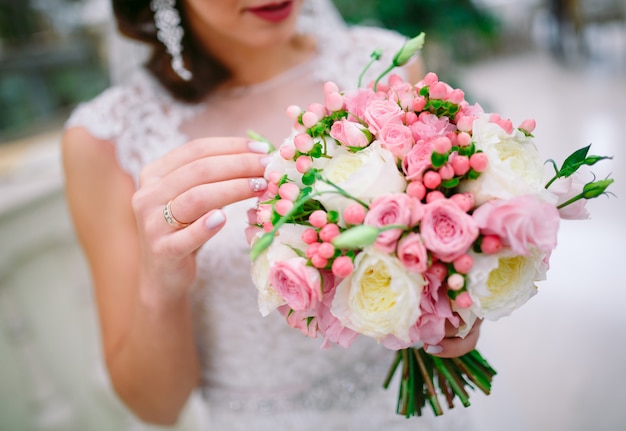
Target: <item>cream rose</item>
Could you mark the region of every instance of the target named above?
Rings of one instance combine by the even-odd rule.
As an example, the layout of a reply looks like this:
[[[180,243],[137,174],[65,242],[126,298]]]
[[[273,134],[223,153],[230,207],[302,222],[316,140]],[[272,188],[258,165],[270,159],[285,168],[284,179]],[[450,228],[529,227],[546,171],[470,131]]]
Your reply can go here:
[[[535,282],[545,279],[547,268],[545,254],[533,248],[528,256],[514,255],[509,248],[498,254],[490,255],[469,252],[475,262],[467,277],[467,288],[474,302],[470,309],[479,317],[494,320],[507,316],[524,304],[538,292]]]
[[[406,187],[406,180],[396,167],[395,158],[391,152],[382,148],[378,142],[373,142],[369,147],[355,153],[339,147],[334,153],[332,158],[323,169],[322,174],[325,178],[340,187],[352,196],[369,204],[375,197],[385,194],[399,193],[404,191]],[[314,198],[322,203],[326,210],[333,210],[341,214],[345,208],[355,201],[336,193],[333,187],[321,181],[317,181],[313,187],[315,192],[325,192]]]
[[[331,313],[337,317],[344,326],[357,332],[374,338],[379,341],[390,334],[403,341],[410,341],[409,330],[415,324],[421,313],[420,302],[422,291],[427,282],[422,275],[408,272],[398,259],[373,247],[369,247],[357,256],[353,273],[336,287],[336,291],[331,308]]]
[[[270,268],[277,262],[287,260],[298,256],[293,248],[305,250],[307,246],[301,239],[302,232],[308,227],[305,226],[287,224],[280,228],[280,233],[274,240],[270,246],[265,250],[253,261],[251,271],[252,280],[258,291],[258,304],[259,310],[263,316],[267,316],[278,307],[286,303],[270,284],[269,280]],[[260,232],[257,236],[257,238],[264,234],[264,232]]]
[[[478,179],[464,181],[460,186],[460,192],[473,192],[477,206],[493,198],[505,199],[526,194],[538,195],[542,199],[551,203],[555,203],[555,198],[553,194],[545,190],[543,181],[544,171],[544,162],[532,140],[516,129],[510,135],[498,124],[489,122],[489,114],[482,114],[473,123],[472,135],[477,150],[482,150],[488,158],[488,167],[486,171],[481,173]]]

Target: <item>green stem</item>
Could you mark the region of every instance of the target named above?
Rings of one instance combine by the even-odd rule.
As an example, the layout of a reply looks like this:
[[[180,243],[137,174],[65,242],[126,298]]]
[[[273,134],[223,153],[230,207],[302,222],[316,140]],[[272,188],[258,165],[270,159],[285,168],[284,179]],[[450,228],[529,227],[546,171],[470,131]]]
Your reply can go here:
[[[580,199],[584,198],[584,197],[583,193],[580,194],[575,196],[571,198],[567,201],[557,206],[557,209],[560,209],[565,207],[579,200]]]
[[[373,89],[375,93],[377,91],[377,87],[378,83],[381,79],[395,68],[398,66],[394,63],[391,65],[377,77],[374,83]]]

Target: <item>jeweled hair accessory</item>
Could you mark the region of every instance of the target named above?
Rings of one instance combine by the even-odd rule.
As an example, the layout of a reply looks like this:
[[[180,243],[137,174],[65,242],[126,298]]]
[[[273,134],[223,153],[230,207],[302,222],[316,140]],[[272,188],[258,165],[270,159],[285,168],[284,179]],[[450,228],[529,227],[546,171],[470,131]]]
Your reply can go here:
[[[177,0],[151,0],[151,8],[154,13],[154,19],[157,30],[157,37],[164,45],[168,53],[171,57],[171,66],[175,73],[183,80],[188,81],[192,79],[192,73],[185,67],[182,57],[182,39],[184,35],[184,31],[181,25],[181,18],[179,13],[175,6]]]

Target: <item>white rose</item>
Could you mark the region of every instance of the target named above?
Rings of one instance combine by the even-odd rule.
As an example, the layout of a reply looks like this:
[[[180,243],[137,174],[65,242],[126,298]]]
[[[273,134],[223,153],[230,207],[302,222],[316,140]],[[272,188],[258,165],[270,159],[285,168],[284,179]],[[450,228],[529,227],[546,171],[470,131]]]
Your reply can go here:
[[[265,250],[253,261],[251,271],[252,280],[258,291],[258,306],[260,311],[263,316],[267,316],[278,307],[286,303],[269,283],[269,272],[274,263],[278,261],[282,261],[299,256],[293,249],[306,250],[307,246],[301,239],[302,232],[306,229],[306,226],[287,224],[279,228],[279,233],[274,239],[271,245]],[[264,234],[264,232],[259,232],[259,236]]]
[[[489,255],[470,252],[474,262],[473,266],[467,276],[467,288],[474,302],[470,309],[479,317],[494,320],[507,316],[527,302],[538,291],[535,282],[545,279],[547,268],[545,254],[535,249],[527,256],[513,255],[509,248],[498,254]]]
[[[397,168],[395,158],[391,152],[382,148],[377,141],[366,148],[355,153],[343,148],[336,148],[332,157],[322,171],[323,177],[340,187],[350,195],[368,204],[375,198],[381,195],[403,192],[406,188],[406,180]],[[331,192],[314,197],[328,210],[335,210],[341,215],[346,207],[353,203],[353,200],[336,193],[332,193],[335,189],[331,186],[319,180],[314,184],[314,192]]]
[[[502,127],[497,124],[489,122],[489,114],[484,114],[474,121],[472,134],[477,150],[482,150],[488,158],[488,166],[486,171],[481,173],[478,179],[464,181],[460,186],[461,192],[473,192],[478,205],[495,198],[506,199],[516,196],[527,194],[537,195],[546,201],[554,203],[555,199],[553,194],[545,190],[543,179],[544,173],[544,163],[533,141],[516,129],[512,134],[508,134]]]
[[[358,255],[355,260],[355,270],[337,286],[330,312],[338,318],[342,325],[355,331],[379,340],[389,335],[394,335],[401,340],[410,342],[409,329],[415,324],[421,313],[420,304],[422,291],[427,282],[422,275],[408,272],[398,259],[371,246]]]

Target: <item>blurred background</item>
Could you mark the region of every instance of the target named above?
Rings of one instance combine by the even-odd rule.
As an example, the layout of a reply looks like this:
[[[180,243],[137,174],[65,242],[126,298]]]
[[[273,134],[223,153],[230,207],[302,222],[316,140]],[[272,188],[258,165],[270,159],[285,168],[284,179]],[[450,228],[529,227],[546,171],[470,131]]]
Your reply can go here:
[[[410,37],[422,30],[428,35],[424,56],[427,69],[466,91],[468,99],[512,119],[515,125],[530,117],[537,119],[536,140],[542,154],[560,163],[573,150],[592,143],[591,154],[614,156],[592,169],[598,177],[615,177],[614,195],[589,202],[592,220],[563,222],[547,281],[540,283],[540,293],[510,317],[484,325],[479,348],[499,371],[490,397],[477,393],[471,399],[481,430],[617,431],[626,429],[626,412],[623,408],[626,358],[626,295],[620,273],[626,240],[626,177],[626,148],[623,129],[626,113],[626,0],[334,0],[348,23],[390,27]],[[88,273],[69,222],[64,200],[59,148],[63,123],[74,106],[124,78],[124,70],[133,62],[111,65],[117,49],[139,49],[114,35],[108,0],[0,0],[0,431],[45,430],[152,430],[129,416],[113,396],[100,360],[98,332]],[[195,431],[200,426],[193,399],[177,429]]]

